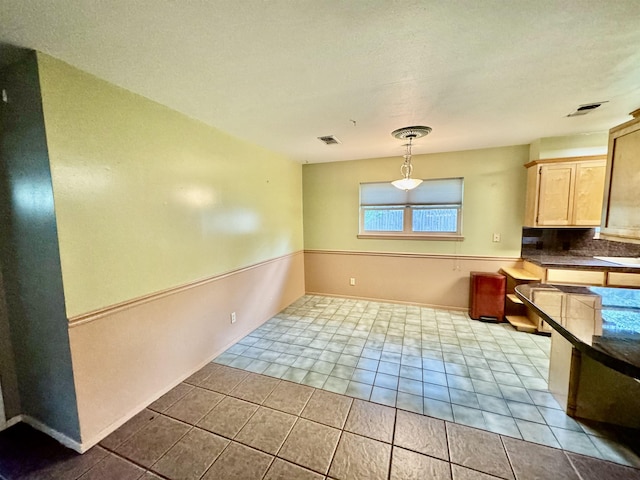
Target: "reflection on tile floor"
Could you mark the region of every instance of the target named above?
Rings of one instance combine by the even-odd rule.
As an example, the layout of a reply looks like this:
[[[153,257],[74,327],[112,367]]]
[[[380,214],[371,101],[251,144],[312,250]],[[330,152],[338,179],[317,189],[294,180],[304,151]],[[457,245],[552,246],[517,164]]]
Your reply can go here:
[[[548,337],[517,332],[508,325],[484,323],[472,320],[463,312],[321,296],[304,296],[214,360],[218,363],[413,412],[553,447],[626,464],[637,464],[638,458],[620,442],[619,435],[575,420],[565,414],[547,390],[550,341]]]

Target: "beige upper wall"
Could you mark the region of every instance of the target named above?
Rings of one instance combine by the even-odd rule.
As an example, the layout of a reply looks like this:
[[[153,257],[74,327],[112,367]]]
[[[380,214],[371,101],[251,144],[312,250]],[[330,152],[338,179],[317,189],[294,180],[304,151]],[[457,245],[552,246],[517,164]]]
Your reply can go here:
[[[601,155],[606,155],[608,148],[608,131],[594,132],[567,136],[547,137],[538,139],[531,143],[530,147],[529,160],[534,160],[571,157]]]
[[[402,157],[303,165],[304,230],[305,249],[423,253],[520,257],[526,181],[526,171],[523,167],[529,157],[529,145],[413,156],[414,177],[426,179],[464,176],[463,241],[388,240],[358,239],[359,201],[359,184],[363,182],[390,181],[398,178]],[[501,242],[495,244],[492,240],[493,233],[501,233]]]
[[[301,166],[289,159],[236,139],[156,103],[108,83],[43,54],[38,55],[44,114],[53,182],[67,314],[71,317],[172,287],[225,272],[299,250],[303,247],[302,218]]]

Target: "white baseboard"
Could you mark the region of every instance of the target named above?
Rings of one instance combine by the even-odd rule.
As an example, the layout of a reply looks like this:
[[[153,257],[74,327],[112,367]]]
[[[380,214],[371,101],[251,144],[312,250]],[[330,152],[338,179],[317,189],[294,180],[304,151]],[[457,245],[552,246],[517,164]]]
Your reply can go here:
[[[4,425],[0,425],[0,431],[2,431],[9,428],[14,425],[22,421],[22,415],[17,415],[5,421]]]

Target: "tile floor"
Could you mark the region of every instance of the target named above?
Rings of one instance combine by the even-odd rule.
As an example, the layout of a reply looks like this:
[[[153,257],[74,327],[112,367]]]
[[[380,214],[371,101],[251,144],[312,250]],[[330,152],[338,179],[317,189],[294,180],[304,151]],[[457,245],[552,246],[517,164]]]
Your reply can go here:
[[[39,432],[20,424],[0,433],[0,478],[8,480],[159,480],[231,480],[396,480],[429,479],[439,480],[618,479],[640,479],[640,470],[598,459],[351,397],[218,364],[211,363],[155,402],[85,454],[75,454]]]
[[[463,312],[322,296],[304,296],[226,351],[214,362],[445,420],[549,446],[629,465],[640,465],[639,457],[625,446],[626,438],[591,423],[579,422],[567,416],[547,390],[550,338],[516,331],[508,325],[484,323],[472,320]]]
[[[538,383],[526,384],[521,379],[542,377],[548,344],[548,339],[521,334],[499,325],[489,325],[467,320],[461,313],[386,304],[306,296],[219,357],[217,362],[243,364],[243,369],[212,362],[181,383],[82,456],[75,453],[22,423],[0,433],[0,480],[126,480],[301,479],[370,480],[433,479],[440,480],[617,479],[640,479],[640,470],[622,464],[640,466],[636,456],[608,433],[566,418]],[[509,417],[518,429],[503,430],[500,417]],[[430,385],[444,387],[447,393],[433,399]],[[494,406],[483,397],[493,397]],[[267,375],[246,371],[261,370]]]

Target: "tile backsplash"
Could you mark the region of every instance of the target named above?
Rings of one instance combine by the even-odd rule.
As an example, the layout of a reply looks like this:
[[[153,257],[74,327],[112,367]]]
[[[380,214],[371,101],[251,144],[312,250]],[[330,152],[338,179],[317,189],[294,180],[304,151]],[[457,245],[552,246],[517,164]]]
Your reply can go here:
[[[596,228],[523,228],[521,256],[524,258],[545,255],[568,256],[582,256],[586,257],[599,256],[617,256],[640,257],[640,244],[634,244],[610,241],[602,239],[595,239]]]

